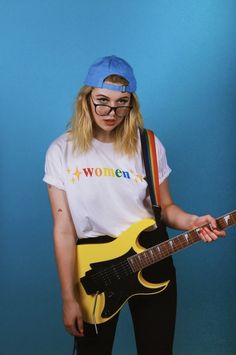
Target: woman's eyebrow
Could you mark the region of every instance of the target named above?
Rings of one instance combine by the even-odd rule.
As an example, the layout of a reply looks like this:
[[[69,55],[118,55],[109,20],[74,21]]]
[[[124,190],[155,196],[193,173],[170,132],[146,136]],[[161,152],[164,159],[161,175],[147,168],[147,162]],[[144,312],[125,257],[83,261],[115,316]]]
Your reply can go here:
[[[109,97],[103,94],[97,93],[99,94],[95,94],[95,96],[99,96],[107,98],[109,98]]]
[[[116,100],[123,99],[129,99],[131,97],[129,96],[122,96]]]
[[[101,97],[106,98],[110,100],[112,99],[110,97],[103,94],[98,94],[100,93],[94,95],[97,97]],[[128,99],[131,97],[127,96],[122,96],[114,100],[117,101],[121,99]]]

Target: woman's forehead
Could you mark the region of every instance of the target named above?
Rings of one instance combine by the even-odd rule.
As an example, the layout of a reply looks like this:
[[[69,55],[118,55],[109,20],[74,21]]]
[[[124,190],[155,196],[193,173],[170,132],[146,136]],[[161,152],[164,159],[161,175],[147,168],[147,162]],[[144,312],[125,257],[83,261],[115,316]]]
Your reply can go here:
[[[105,96],[109,98],[114,99],[125,97],[129,97],[128,98],[132,95],[130,93],[126,92],[121,92],[104,88],[94,88],[92,91],[92,92],[94,95],[98,95]]]

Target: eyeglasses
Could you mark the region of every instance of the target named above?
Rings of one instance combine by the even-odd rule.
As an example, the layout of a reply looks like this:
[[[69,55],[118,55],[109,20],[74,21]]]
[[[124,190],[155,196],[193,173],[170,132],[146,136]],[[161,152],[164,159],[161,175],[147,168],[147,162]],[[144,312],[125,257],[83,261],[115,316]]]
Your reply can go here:
[[[95,109],[95,112],[100,116],[104,116],[108,115],[114,110],[116,116],[120,118],[123,118],[130,113],[130,111],[132,108],[132,106],[118,106],[114,107],[107,105],[102,104],[98,104],[94,103],[92,96],[90,96]]]

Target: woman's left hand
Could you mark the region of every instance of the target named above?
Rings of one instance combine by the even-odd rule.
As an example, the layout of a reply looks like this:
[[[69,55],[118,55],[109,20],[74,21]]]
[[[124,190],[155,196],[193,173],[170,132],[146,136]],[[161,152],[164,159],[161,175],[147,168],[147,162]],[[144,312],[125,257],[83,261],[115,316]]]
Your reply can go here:
[[[197,215],[193,221],[192,229],[193,228],[201,227],[202,225],[209,224],[213,228],[206,227],[202,227],[199,232],[199,237],[205,242],[211,242],[217,239],[219,238],[217,237],[223,237],[226,235],[225,231],[217,229],[217,226],[215,218],[214,218],[210,215],[205,215],[198,217]]]

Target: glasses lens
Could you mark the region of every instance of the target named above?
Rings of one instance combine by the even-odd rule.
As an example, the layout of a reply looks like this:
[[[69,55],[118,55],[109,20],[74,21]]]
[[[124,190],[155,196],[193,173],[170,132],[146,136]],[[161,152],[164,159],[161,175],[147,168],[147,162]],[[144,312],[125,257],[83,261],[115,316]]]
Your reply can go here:
[[[97,114],[102,116],[104,115],[108,115],[111,110],[110,107],[103,105],[97,105],[95,109]]]
[[[119,117],[123,117],[129,114],[130,110],[130,107],[127,107],[123,106],[121,107],[117,107],[116,110],[116,115]]]

